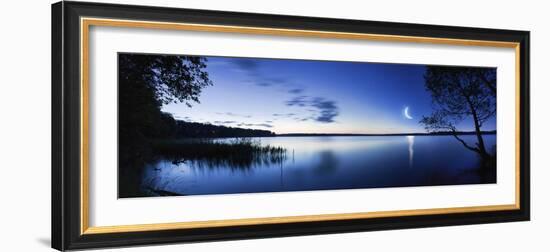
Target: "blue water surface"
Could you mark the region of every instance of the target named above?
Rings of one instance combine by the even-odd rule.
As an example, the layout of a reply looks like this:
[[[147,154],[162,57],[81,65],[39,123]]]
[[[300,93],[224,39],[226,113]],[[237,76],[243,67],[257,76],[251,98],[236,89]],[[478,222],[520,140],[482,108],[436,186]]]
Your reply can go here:
[[[476,153],[467,149],[452,136],[318,136],[290,137],[258,138],[262,145],[278,146],[286,149],[286,158],[280,162],[268,162],[252,164],[248,167],[232,167],[226,164],[202,164],[198,162],[177,162],[162,159],[146,166],[143,175],[142,184],[143,188],[164,191],[182,195],[191,195],[318,190],[392,187],[450,185],[488,183],[496,183],[494,173],[490,178],[479,172],[480,158]],[[484,138],[487,148],[494,153],[496,135],[485,135]],[[475,135],[460,136],[473,145],[475,141]]]

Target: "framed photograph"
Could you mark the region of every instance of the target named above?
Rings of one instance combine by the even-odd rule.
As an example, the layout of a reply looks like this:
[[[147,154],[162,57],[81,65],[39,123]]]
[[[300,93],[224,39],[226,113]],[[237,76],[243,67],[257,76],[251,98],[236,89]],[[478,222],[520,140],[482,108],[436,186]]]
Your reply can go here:
[[[63,250],[162,243],[254,238],[501,222],[529,220],[529,31],[520,31],[259,14],[62,1],[52,6],[52,248]]]

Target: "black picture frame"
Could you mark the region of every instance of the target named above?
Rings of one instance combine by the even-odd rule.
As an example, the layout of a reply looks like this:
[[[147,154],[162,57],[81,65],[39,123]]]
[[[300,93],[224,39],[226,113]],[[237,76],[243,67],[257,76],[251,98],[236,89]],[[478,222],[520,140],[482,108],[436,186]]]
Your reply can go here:
[[[59,250],[65,250],[165,243],[241,239],[336,233],[473,224],[518,221],[526,221],[530,219],[530,152],[529,42],[530,36],[528,31],[520,31],[384,22],[320,18],[186,9],[94,3],[68,2],[59,2],[52,5],[52,173],[52,217],[52,247]],[[407,36],[472,40],[486,40],[519,43],[519,64],[519,116],[519,209],[509,210],[404,216],[341,220],[296,222],[274,224],[246,225],[220,227],[108,233],[100,234],[82,234],[81,211],[81,134],[81,112],[80,108],[81,90],[80,84],[81,72],[79,67],[81,62],[80,45],[80,17],[95,17],[119,19],[191,23],[288,29]]]

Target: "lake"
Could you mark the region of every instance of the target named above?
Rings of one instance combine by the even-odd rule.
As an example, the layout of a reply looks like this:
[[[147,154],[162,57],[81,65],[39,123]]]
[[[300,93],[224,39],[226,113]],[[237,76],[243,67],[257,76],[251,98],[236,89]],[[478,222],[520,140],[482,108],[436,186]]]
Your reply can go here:
[[[195,195],[264,192],[347,189],[417,186],[452,185],[467,184],[496,183],[496,171],[480,172],[480,160],[477,154],[467,149],[452,136],[321,136],[289,137],[279,136],[275,137],[256,138],[261,144],[285,148],[285,158],[280,160],[255,162],[244,166],[236,166],[225,163],[200,162],[191,160],[179,162],[173,160],[161,159],[147,165],[142,172],[141,186],[146,196],[160,195]],[[493,154],[495,153],[496,135],[483,135],[487,149]],[[467,142],[474,146],[475,135],[460,136]],[[227,138],[218,141],[228,141]]]

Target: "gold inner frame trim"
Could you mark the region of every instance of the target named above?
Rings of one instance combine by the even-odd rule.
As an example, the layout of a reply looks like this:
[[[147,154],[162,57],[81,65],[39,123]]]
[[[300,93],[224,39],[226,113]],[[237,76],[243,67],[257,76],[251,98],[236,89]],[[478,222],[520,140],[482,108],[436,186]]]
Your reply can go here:
[[[162,22],[95,18],[80,18],[81,94],[81,186],[80,191],[81,197],[81,227],[80,231],[81,235],[111,233],[151,231],[236,226],[322,221],[344,220],[425,215],[484,212],[520,209],[520,161],[520,124],[519,120],[520,112],[519,106],[520,102],[520,44],[515,42],[458,39],[391,35],[303,30],[254,27]],[[263,35],[322,38],[333,39],[346,39],[393,42],[423,43],[468,46],[476,46],[510,48],[515,48],[515,73],[516,97],[515,101],[516,111],[515,115],[516,129],[515,204],[443,208],[367,212],[331,214],[235,219],[199,221],[111,226],[100,226],[90,227],[89,222],[89,69],[89,30],[91,26],[121,27],[151,29],[175,30]]]
[[[90,227],[85,231],[85,234],[115,233],[120,232],[155,231],[173,229],[189,229],[196,228],[219,227],[267,224],[279,224],[297,222],[308,222],[334,220],[346,220],[359,219],[380,218],[398,216],[430,215],[439,214],[482,212],[504,210],[512,210],[516,209],[514,204],[509,205],[500,205],[476,207],[468,207],[446,208],[431,209],[409,210],[385,211],[362,213],[332,214],[296,216],[238,219],[201,221],[170,223],[112,226]]]

